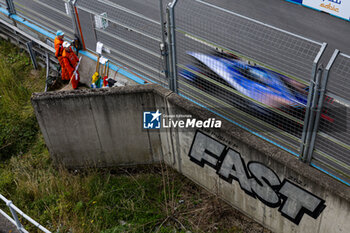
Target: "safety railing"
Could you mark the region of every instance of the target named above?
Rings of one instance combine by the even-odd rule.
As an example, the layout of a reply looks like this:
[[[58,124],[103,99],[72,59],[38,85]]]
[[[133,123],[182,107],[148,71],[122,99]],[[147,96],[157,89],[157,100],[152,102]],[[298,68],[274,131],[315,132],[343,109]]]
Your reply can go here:
[[[50,231],[46,229],[46,228],[42,226],[37,222],[31,218],[22,211],[12,203],[13,202],[7,199],[2,195],[0,193],[0,199],[4,202],[5,202],[11,212],[12,218],[2,210],[0,208],[0,214],[3,216],[13,224],[14,224],[21,233],[28,233],[28,231],[24,228],[19,219],[18,216],[19,215],[21,216],[40,230],[46,233],[50,233]]]
[[[128,67],[147,79],[160,84],[214,112],[232,122],[282,148],[304,161],[349,185],[350,163],[347,155],[350,145],[347,123],[347,109],[350,105],[346,81],[343,78],[349,76],[349,56],[336,52],[326,68],[318,64],[328,44],[303,37],[213,5],[201,0],[162,0],[139,4],[154,4],[151,8],[159,9],[159,14],[148,14],[131,4],[112,0],[73,0],[67,1],[29,0],[14,0],[14,10],[9,5],[10,0],[0,0],[0,5],[8,4],[7,8],[33,21],[42,28],[54,31],[61,29],[78,38],[86,45],[86,49],[95,51],[97,42],[102,42],[104,46],[103,56],[115,61],[123,66]],[[42,18],[48,19],[43,23]]]

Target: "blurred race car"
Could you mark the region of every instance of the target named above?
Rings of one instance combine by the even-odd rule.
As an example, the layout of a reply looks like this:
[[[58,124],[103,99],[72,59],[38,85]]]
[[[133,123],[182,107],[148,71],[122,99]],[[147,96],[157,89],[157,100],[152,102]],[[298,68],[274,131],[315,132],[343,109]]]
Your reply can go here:
[[[252,65],[234,56],[210,54],[206,54],[188,51],[187,54],[193,58],[195,65],[186,65],[185,69],[180,70],[180,75],[188,81],[198,87],[207,91],[211,91],[216,96],[223,92],[225,89],[218,89],[214,84],[204,77],[208,77],[227,86],[232,88],[241,94],[233,94],[229,97],[234,105],[244,109],[246,111],[256,110],[264,116],[272,116],[276,118],[276,111],[271,111],[272,108],[278,109],[302,120],[304,119],[305,109],[307,103],[308,87],[288,77],[273,71],[257,65]],[[333,123],[333,118],[323,113],[321,118]],[[226,100],[229,100],[225,92]]]

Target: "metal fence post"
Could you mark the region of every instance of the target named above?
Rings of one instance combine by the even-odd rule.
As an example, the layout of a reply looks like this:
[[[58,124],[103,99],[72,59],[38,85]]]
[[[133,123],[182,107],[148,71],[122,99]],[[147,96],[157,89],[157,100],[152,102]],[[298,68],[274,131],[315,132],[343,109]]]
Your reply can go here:
[[[48,86],[48,80],[50,68],[50,56],[48,52],[47,51],[45,55],[46,61],[45,60],[46,64],[46,79],[45,90],[43,91],[47,92]]]
[[[34,69],[38,69],[38,64],[37,64],[35,51],[33,51],[32,46],[33,48],[33,44],[32,41],[30,41],[26,43],[27,49],[28,47],[28,52],[30,56]]]
[[[162,43],[160,46],[161,54],[163,58],[164,66],[164,71],[166,79],[169,79],[169,72],[168,53],[168,45],[166,39],[167,32],[166,29],[166,21],[164,20],[163,9],[163,0],[159,0],[160,14],[161,31],[162,39]]]
[[[15,6],[14,5],[13,0],[6,0],[7,8],[8,11],[10,15],[16,14]]]
[[[8,201],[6,204],[9,208],[14,220],[15,220],[17,229],[22,233],[27,232],[22,230],[24,229],[18,218],[16,211],[15,211],[11,208],[12,202],[13,201]]]
[[[311,134],[313,130],[314,126],[314,121],[315,113],[317,106],[319,94],[319,90],[320,82],[322,74],[322,69],[318,69],[316,76],[316,80],[315,80],[313,96],[311,101],[311,105],[310,107],[308,124],[306,133],[306,137],[304,147],[303,157],[302,160],[307,163],[311,162],[309,161],[308,160],[308,151],[310,144]]]
[[[69,0],[68,4],[69,6],[69,11],[72,21],[73,27],[75,34],[73,35],[78,38],[82,45],[84,50],[86,49],[82,31],[81,28],[79,16],[77,11],[76,6],[77,0]]]
[[[307,154],[306,162],[310,163],[311,162],[315,144],[316,137],[321,117],[321,115],[323,108],[324,98],[326,91],[327,84],[328,82],[329,72],[331,68],[339,53],[339,50],[336,49],[333,54],[324,71],[324,72],[321,83],[320,94],[318,101],[317,108],[317,113],[315,119],[314,127],[313,128],[309,146],[309,150]]]
[[[171,62],[170,66],[172,67],[170,77],[171,82],[170,89],[176,93],[178,93],[177,82],[177,61],[176,50],[175,23],[175,13],[174,9],[177,3],[177,0],[173,0],[173,2],[169,3],[168,7],[169,17],[169,34],[171,55]]]
[[[169,56],[167,57],[169,66],[168,83],[168,88],[171,90],[173,90],[173,73],[172,68],[173,70],[172,61],[172,48],[170,47],[168,51],[169,51]],[[169,22],[170,22],[170,16],[169,9],[167,6],[166,11],[166,15],[168,24],[167,27],[167,37],[168,45],[172,44],[171,43],[171,34]]]
[[[306,142],[307,137],[310,119],[311,104],[314,94],[314,89],[316,80],[318,63],[319,63],[320,59],[324,52],[327,46],[327,43],[323,43],[317,55],[314,60],[312,70],[312,78],[310,81],[309,91],[308,95],[306,108],[305,113],[302,135],[300,146],[299,159],[303,161],[305,161],[305,148],[307,141]]]

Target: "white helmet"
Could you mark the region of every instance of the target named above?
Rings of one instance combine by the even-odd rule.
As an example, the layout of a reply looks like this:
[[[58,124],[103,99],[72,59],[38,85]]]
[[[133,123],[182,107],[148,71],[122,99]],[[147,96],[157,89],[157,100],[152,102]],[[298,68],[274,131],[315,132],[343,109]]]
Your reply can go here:
[[[63,45],[64,48],[67,48],[71,46],[71,44],[69,42],[65,41],[64,41],[62,45]]]

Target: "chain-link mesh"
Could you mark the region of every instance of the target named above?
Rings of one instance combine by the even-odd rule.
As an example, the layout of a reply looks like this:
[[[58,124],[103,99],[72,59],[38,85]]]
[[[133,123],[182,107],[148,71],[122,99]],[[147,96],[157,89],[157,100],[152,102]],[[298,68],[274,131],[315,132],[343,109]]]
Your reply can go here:
[[[313,157],[313,163],[334,174],[350,183],[350,124],[348,120],[350,116],[349,114],[350,104],[350,86],[349,82],[350,74],[350,56],[343,54],[339,54],[330,70],[323,107],[323,112],[327,113],[327,115],[323,114],[321,117],[321,123],[317,135]]]
[[[199,36],[204,39],[245,56],[258,62],[285,72],[296,77],[309,81],[312,64],[314,59],[320,48],[321,44],[316,42],[264,24],[260,22],[249,19],[245,17],[198,0],[193,1],[189,0],[179,1],[176,10],[176,26],[186,32]]]
[[[242,124],[251,130],[265,136],[285,148],[297,154],[300,142],[302,131],[308,92],[309,81],[312,77],[312,69],[315,59],[321,48],[321,43],[310,40],[258,22],[198,0],[194,1],[185,0],[179,2],[175,9],[177,55],[179,83],[179,93],[183,94],[226,117]]]
[[[86,38],[89,49],[95,50],[96,42],[98,41],[103,43],[110,53],[104,53],[103,55],[136,70],[141,74],[160,83],[164,86],[168,86],[165,78],[163,58],[160,51],[161,35],[161,24],[159,21],[159,15],[154,19],[147,17],[140,13],[117,4],[117,1],[99,0],[95,1],[89,0],[87,1],[78,1],[77,6],[79,10],[79,16],[82,17],[81,12],[85,14],[84,18],[90,18],[91,24],[83,25],[83,35],[90,35],[90,38]],[[100,17],[109,23],[106,27],[97,27],[95,21],[96,17]]]
[[[71,16],[67,14],[64,0],[58,0],[54,1],[50,0],[14,0],[14,4],[18,15],[21,16],[35,24],[38,24],[38,26],[45,27],[45,29],[53,33],[54,33],[58,30],[63,30],[70,39],[74,38],[74,33]]]
[[[11,22],[8,17],[7,14],[2,14],[4,13],[0,12],[0,19],[5,20],[7,22],[11,23]],[[5,0],[0,0],[0,8],[6,9],[7,11],[7,5]],[[1,30],[0,33],[1,35]]]
[[[94,15],[84,10],[78,8],[77,10],[81,24],[81,28],[85,43],[87,49],[89,49],[94,51],[96,48],[97,39],[96,41],[96,35],[94,31]]]

